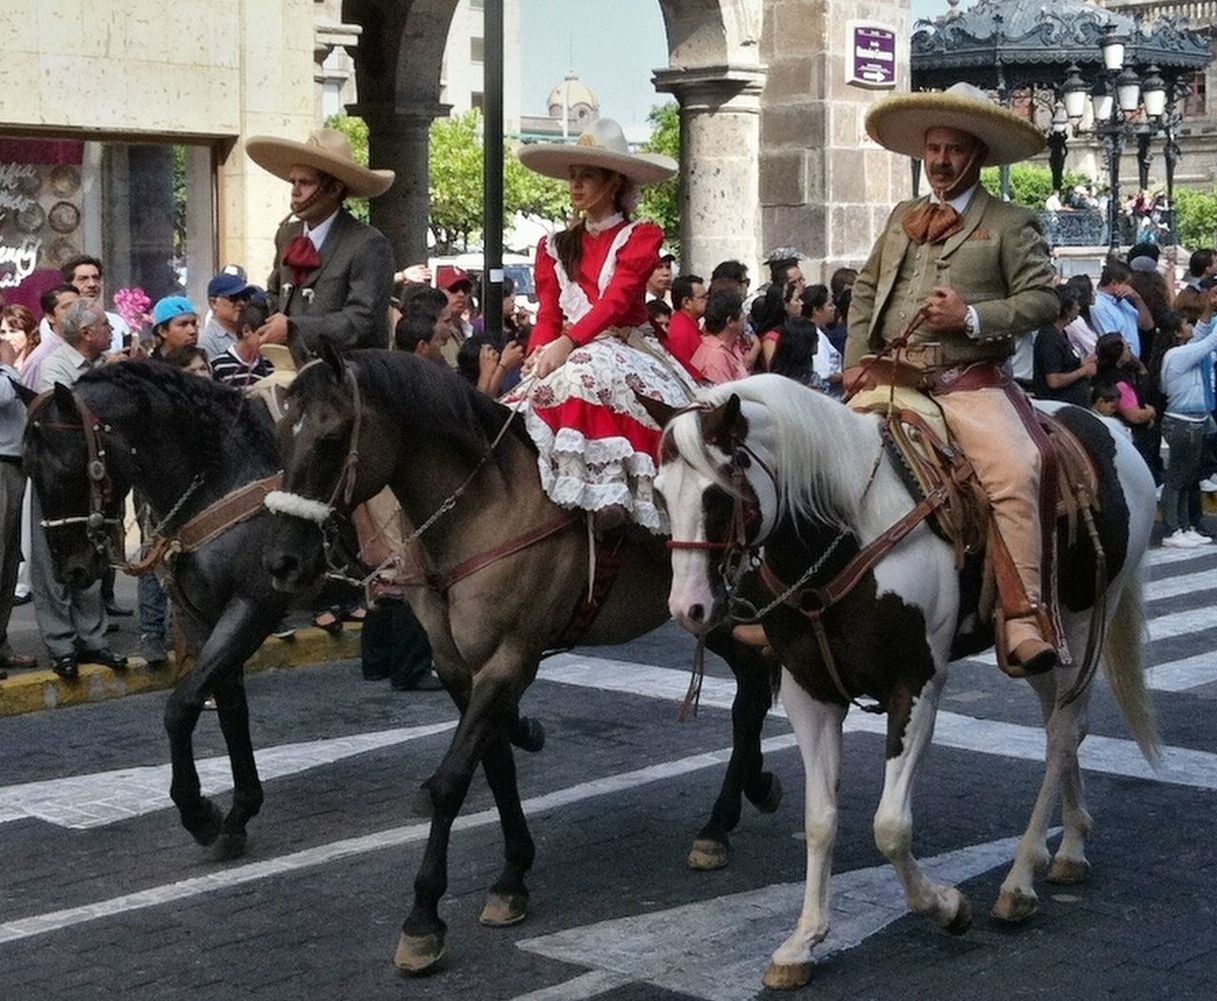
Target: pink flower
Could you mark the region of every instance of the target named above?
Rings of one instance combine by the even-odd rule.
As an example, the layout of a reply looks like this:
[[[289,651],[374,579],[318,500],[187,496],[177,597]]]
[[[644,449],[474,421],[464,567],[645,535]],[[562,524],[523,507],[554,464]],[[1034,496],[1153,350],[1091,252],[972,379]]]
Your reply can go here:
[[[126,323],[137,333],[151,318],[148,311],[152,304],[149,296],[141,287],[119,289],[114,294],[113,299],[116,310]]]

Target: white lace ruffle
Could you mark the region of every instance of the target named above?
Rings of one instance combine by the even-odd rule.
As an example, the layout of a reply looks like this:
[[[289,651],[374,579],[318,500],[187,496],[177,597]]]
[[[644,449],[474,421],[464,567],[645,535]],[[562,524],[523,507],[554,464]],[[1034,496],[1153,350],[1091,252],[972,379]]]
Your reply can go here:
[[[637,452],[629,441],[622,437],[590,439],[572,428],[560,428],[557,434],[528,407],[523,413],[526,429],[538,448],[538,469],[545,494],[559,506],[595,511],[614,505],[624,507],[633,522],[657,534],[669,534],[667,517],[655,506],[653,482],[656,471],[653,459],[644,453]]]

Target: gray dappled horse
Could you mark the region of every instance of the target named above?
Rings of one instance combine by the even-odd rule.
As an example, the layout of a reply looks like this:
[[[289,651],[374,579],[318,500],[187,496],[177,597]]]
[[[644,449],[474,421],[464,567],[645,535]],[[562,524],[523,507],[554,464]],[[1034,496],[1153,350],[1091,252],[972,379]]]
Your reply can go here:
[[[390,486],[410,523],[425,528],[406,558],[422,562],[424,573],[408,596],[431,641],[438,673],[460,710],[461,720],[438,770],[424,783],[421,807],[433,815],[430,833],[395,958],[398,968],[415,973],[432,968],[443,955],[446,929],[437,908],[446,887],[449,833],[480,762],[499,810],[505,845],[504,869],[488,892],[481,921],[496,926],[514,924],[526,916],[528,892],[524,882],[536,852],[521,805],[508,731],[523,693],[535,677],[543,654],[561,644],[590,584],[587,520],[555,506],[542,491],[534,446],[507,409],[475,390],[449,369],[403,352],[359,351],[345,362],[332,352],[301,370],[285,397],[283,492],[267,499],[281,513],[265,563],[283,588],[304,587],[324,571],[323,532],[334,518]],[[741,792],[762,810],[775,810],[781,793],[776,777],[762,771],[760,728],[771,701],[772,662],[732,638],[725,627],[709,638],[709,646],[729,661],[739,684],[733,710],[733,751],[721,792],[689,858],[699,868],[726,864],[727,834],[739,821]],[[641,635],[666,621],[670,572],[662,539],[641,531],[624,536],[620,573],[594,619],[578,639],[580,645],[616,644]]]
[[[773,988],[801,986],[811,976],[811,952],[829,931],[829,879],[836,831],[843,721],[851,700],[871,695],[887,710],[886,779],[874,822],[874,839],[902,880],[908,906],[956,934],[968,930],[972,908],[959,890],[929,880],[911,853],[913,779],[930,741],[949,660],[993,645],[992,629],[977,618],[978,574],[960,577],[952,548],[923,521],[878,560],[835,605],[819,599],[847,574],[854,558],[918,506],[884,447],[879,417],[852,412],[840,403],[782,376],[762,375],[706,390],[702,408],[667,414],[648,407],[666,426],[656,487],[666,502],[673,530],[671,612],[688,630],[703,632],[729,612],[721,564],[760,551],[776,590],[762,622],[767,637],[783,663],[781,696],[801,751],[805,774],[807,876],[803,908],[794,932],[774,953],[763,982]],[[993,912],[1000,920],[1022,921],[1036,910],[1033,876],[1052,861],[1049,879],[1070,884],[1086,878],[1085,840],[1092,821],[1085,806],[1077,751],[1087,731],[1088,676],[1079,677],[1096,597],[1095,548],[1083,530],[1071,540],[1062,519],[1058,583],[1065,633],[1076,662],[1029,679],[1041,702],[1047,734],[1047,758],[1042,788]],[[1059,407],[1053,415],[1077,436],[1094,465],[1098,482],[1096,525],[1107,563],[1108,627],[1102,662],[1127,725],[1148,759],[1157,757],[1157,737],[1143,677],[1141,566],[1155,516],[1154,483],[1131,441],[1102,419],[1077,407]],[[1062,792],[1064,834],[1054,858],[1046,845],[1048,824]],[[788,605],[779,599],[785,589],[803,583]],[[738,541],[729,534],[742,524],[746,529]],[[817,616],[828,652],[817,636]]]

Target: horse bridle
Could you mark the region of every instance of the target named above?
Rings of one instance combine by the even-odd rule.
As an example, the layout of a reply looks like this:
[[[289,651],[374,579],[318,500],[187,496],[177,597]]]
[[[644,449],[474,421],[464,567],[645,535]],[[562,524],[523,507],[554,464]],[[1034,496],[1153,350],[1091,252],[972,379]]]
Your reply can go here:
[[[777,480],[772,468],[750,445],[743,441],[733,444],[729,472],[732,497],[732,508],[726,535],[721,541],[669,539],[666,543],[668,549],[674,551],[708,551],[722,554],[719,570],[725,588],[729,608],[734,603],[736,593],[745,574],[759,566],[760,560],[755,554],[765,542],[766,535],[752,540],[751,535],[755,523],[763,520],[763,512],[747,478],[747,470],[753,464],[760,468],[773,485],[775,499],[778,494]],[[706,402],[702,401],[678,411],[673,417],[692,412],[704,412],[707,408]]]
[[[52,422],[45,424],[48,429],[66,431],[83,431],[87,452],[86,476],[89,490],[89,514],[50,519],[40,519],[39,524],[45,530],[81,525],[85,525],[87,537],[97,551],[111,555],[118,549],[117,540],[122,524],[122,518],[106,517],[106,504],[113,502],[113,484],[106,462],[107,451],[103,435],[111,433],[113,428],[98,417],[79,394],[72,390],[70,396],[81,419],[81,426]],[[51,398],[51,394],[46,394],[30,408],[37,413]],[[38,429],[43,424],[36,419],[32,425]]]

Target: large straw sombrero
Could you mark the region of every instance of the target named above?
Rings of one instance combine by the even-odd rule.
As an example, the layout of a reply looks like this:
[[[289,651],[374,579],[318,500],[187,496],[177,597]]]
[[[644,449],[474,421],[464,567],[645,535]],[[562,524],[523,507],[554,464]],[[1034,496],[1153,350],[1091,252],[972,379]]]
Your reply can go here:
[[[637,184],[651,184],[666,180],[676,173],[678,165],[672,158],[659,154],[631,153],[621,126],[611,119],[600,118],[593,122],[575,143],[528,144],[520,147],[518,153],[520,161],[526,166],[542,175],[565,180],[572,165],[594,166],[618,172]]]
[[[394,182],[395,172],[388,170],[376,170],[363,167],[355,161],[347,137],[339,130],[322,128],[313,132],[304,143],[278,137],[262,135],[250,137],[245,144],[246,152],[257,164],[278,177],[287,180],[292,166],[306,166],[331,175],[343,182],[353,197],[374,197],[384,193]]]
[[[1046,137],[1030,121],[992,102],[981,89],[960,81],[943,92],[922,92],[891,96],[875,104],[866,116],[867,135],[886,149],[918,158],[923,157],[925,131],[935,127],[947,127],[966,132],[980,139],[989,150],[983,165],[990,166],[1010,164],[1031,158],[1046,146]]]

